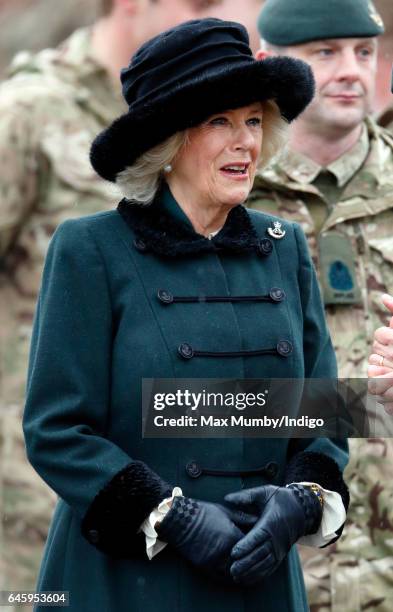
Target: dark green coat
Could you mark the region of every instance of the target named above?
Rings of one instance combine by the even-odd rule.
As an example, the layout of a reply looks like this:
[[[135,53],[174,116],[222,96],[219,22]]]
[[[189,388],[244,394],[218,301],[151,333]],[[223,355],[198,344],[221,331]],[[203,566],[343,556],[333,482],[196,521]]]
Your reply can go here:
[[[32,340],[25,411],[23,424],[28,457],[35,469],[59,496],[46,544],[37,590],[69,590],[71,612],[210,612],[298,612],[308,609],[300,565],[295,546],[274,575],[254,588],[223,586],[199,574],[168,546],[149,562],[144,550],[144,535],[137,532],[142,521],[175,484],[188,496],[222,503],[225,493],[267,482],[281,484],[296,480],[314,481],[340,493],[347,506],[346,488],[341,475],[347,461],[347,444],[325,439],[286,440],[282,439],[141,439],[141,378],[192,378],[335,377],[335,358],[325,321],[317,283],[303,233],[296,224],[285,223],[286,236],[278,241],[266,234],[274,218],[238,207],[232,210],[223,229],[211,242],[197,234],[168,192],[147,209],[136,208],[124,201],[115,210],[61,223],[53,237],[45,263]],[[261,302],[203,302],[166,304],[160,289],[177,296],[211,296],[268,295],[272,287],[283,289],[280,300]],[[192,477],[188,464],[193,461],[203,467],[240,471],[238,476],[229,475]],[[197,350],[234,352],[231,356],[185,358],[184,343]],[[242,471],[270,465],[261,475],[242,475]],[[253,356],[246,352],[273,347],[273,354]]]

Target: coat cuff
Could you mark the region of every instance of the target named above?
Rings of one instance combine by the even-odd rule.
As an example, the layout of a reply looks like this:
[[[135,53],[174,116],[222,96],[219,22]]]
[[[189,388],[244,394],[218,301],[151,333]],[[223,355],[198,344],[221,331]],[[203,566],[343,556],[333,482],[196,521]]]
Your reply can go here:
[[[284,478],[284,485],[289,484],[292,482],[315,482],[325,489],[337,492],[341,497],[344,506],[345,512],[347,512],[350,498],[348,488],[344,481],[341,471],[336,461],[326,454],[315,452],[311,452],[304,451],[296,454],[292,457],[287,466]],[[327,545],[334,543],[341,535],[344,526],[344,522],[336,532],[336,537],[330,541]]]
[[[155,527],[156,522],[161,522],[169,510],[170,510],[169,501],[173,501],[174,497],[183,495],[180,487],[175,487],[170,498],[166,498],[162,501],[160,503],[158,507],[154,509],[141,525],[140,529],[145,534],[146,540],[146,552],[147,556],[150,560],[164,548],[168,544],[159,539]]]
[[[128,464],[110,480],[94,499],[82,521],[81,529],[84,536],[90,543],[103,552],[118,558],[128,558],[141,555],[146,556],[144,533],[138,532],[142,523],[155,507],[164,499],[171,496],[173,487],[163,480],[143,462],[135,460]]]

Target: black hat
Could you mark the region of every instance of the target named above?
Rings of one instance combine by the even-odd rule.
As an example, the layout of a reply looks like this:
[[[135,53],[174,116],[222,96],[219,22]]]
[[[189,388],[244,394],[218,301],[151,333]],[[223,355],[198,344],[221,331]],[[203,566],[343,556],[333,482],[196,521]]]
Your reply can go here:
[[[311,100],[314,92],[314,80],[310,67],[302,61],[286,57],[269,58],[259,61],[253,58],[246,29],[240,24],[212,18],[207,18],[183,23],[155,37],[141,46],[131,60],[129,67],[120,71],[124,97],[129,106],[128,112],[117,119],[94,139],[90,154],[91,162],[97,173],[107,180],[115,181],[118,173],[134,163],[139,156],[177,132],[199,124],[212,114],[249,105],[254,102],[272,99],[276,102],[285,120],[291,121],[297,117]]]
[[[384,32],[383,22],[371,0],[266,0],[258,18],[258,28],[262,38],[271,44],[279,46],[295,45],[318,40],[340,38],[358,38],[378,36]]]

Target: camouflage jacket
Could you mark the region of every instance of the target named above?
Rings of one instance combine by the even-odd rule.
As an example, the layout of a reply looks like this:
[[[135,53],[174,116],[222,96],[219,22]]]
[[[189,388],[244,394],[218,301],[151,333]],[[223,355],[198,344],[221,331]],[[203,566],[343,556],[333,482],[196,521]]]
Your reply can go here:
[[[330,174],[336,177],[338,199],[334,201],[334,189],[327,194],[319,189],[318,175],[321,168],[306,158],[289,152],[274,166],[262,172],[256,179],[248,204],[252,208],[263,210],[301,224],[306,234],[319,277],[326,304],[326,314],[336,352],[341,377],[366,377],[368,357],[375,329],[388,321],[388,315],[380,301],[382,292],[393,293],[393,137],[389,132],[377,126],[373,120],[366,120],[362,143],[329,166]],[[352,498],[345,530],[339,541],[326,549],[302,551],[311,611],[358,612],[365,610],[387,612],[393,609],[393,439],[350,439],[350,461],[345,474]],[[348,281],[353,274],[355,294],[347,303],[331,303],[331,288],[325,286],[330,273],[334,282],[348,290]],[[344,296],[337,299],[345,302],[350,291],[343,291]],[[348,274],[340,277],[334,274],[337,270]],[[339,269],[341,259],[346,260]]]
[[[339,181],[345,181],[339,200],[330,206],[324,195],[314,184],[319,166],[301,156],[290,153],[277,165],[266,170],[256,178],[248,203],[251,208],[259,209],[299,223],[306,233],[314,262],[322,284],[322,258],[326,268],[335,261],[336,243],[326,239],[333,235],[340,249],[343,236],[345,250],[350,250],[354,280],[358,293],[353,303],[326,304],[326,314],[336,352],[341,377],[367,377],[367,361],[374,331],[378,327],[387,323],[387,312],[380,302],[381,293],[393,291],[393,135],[377,126],[372,120],[367,120],[368,150],[359,168],[352,172],[358,165],[348,153],[331,165]],[[312,210],[323,203],[328,213],[319,232],[316,231]],[[335,249],[331,256],[327,251],[330,247]],[[325,244],[321,247],[321,238],[325,238]],[[362,158],[362,150],[356,153]],[[331,267],[326,273],[331,273]]]
[[[90,49],[90,29],[79,29],[57,48],[44,50],[35,55],[24,52],[16,56],[9,70],[9,78],[0,85],[0,295],[5,308],[1,308],[0,331],[1,356],[0,369],[2,384],[1,394],[6,403],[20,402],[24,396],[27,358],[32,322],[43,263],[49,241],[58,224],[66,218],[83,216],[113,206],[113,193],[106,182],[99,178],[91,168],[88,156],[90,145],[95,135],[126,109],[120,90],[116,91],[106,71],[93,59]]]

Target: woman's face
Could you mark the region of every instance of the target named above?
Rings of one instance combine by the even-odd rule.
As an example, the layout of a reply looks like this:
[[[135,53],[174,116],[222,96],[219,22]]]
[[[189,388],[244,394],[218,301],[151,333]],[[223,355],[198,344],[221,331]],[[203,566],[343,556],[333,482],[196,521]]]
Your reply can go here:
[[[167,178],[170,187],[184,194],[191,194],[194,201],[210,206],[232,207],[245,201],[252,187],[262,144],[262,120],[263,108],[260,102],[247,106],[213,115],[200,125],[188,130],[189,140],[181,150],[172,164],[173,170]]]

